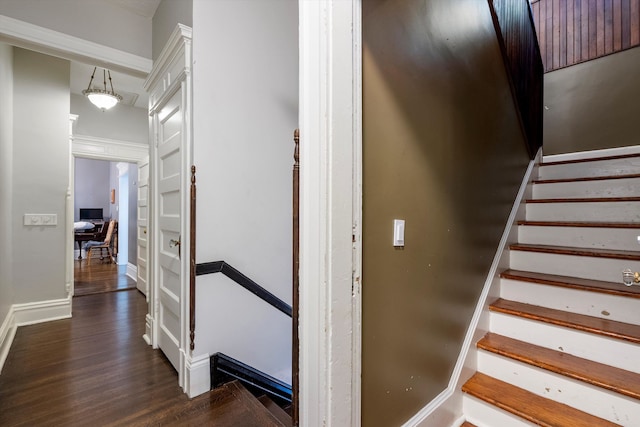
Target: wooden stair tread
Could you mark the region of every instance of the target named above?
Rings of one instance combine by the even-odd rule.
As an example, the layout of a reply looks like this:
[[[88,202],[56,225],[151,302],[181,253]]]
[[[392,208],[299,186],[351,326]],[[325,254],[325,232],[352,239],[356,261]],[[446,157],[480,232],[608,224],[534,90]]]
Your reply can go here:
[[[526,318],[591,333],[640,344],[640,325],[636,325],[563,311],[527,304],[506,300],[500,298],[490,305],[490,310],[494,311]]]
[[[284,426],[288,427],[292,427],[293,423],[292,418],[285,410],[278,405],[270,398],[266,395],[262,395],[258,397],[258,399],[262,405],[266,407]]]
[[[599,161],[613,160],[629,158],[640,157],[640,153],[634,153],[632,154],[625,154],[619,155],[605,156],[590,158],[586,158],[570,160],[559,161],[551,162],[544,162],[539,165],[540,167],[549,166],[569,164],[580,163],[585,163]]]
[[[520,281],[568,288],[608,294],[634,298],[640,298],[640,286],[633,286],[627,287],[621,283],[601,281],[588,279],[525,271],[511,270],[507,270],[500,274],[501,278]]]
[[[591,222],[569,221],[533,221],[521,220],[516,223],[523,226],[534,226],[557,227],[573,227],[596,228],[606,228],[629,229],[640,229],[640,223],[620,222]]]
[[[583,256],[618,259],[634,261],[640,261],[640,252],[636,251],[628,251],[605,249],[601,249],[581,248],[561,246],[524,244],[510,244],[510,250],[515,250],[532,252],[558,254],[563,255]]]
[[[459,427],[476,427],[475,425],[467,421],[466,421]]]
[[[478,348],[562,375],[596,386],[619,393],[632,398],[640,399],[640,374],[596,362],[565,353],[510,338],[493,333],[487,333],[477,344]]]
[[[558,198],[536,199],[527,199],[525,203],[577,203],[600,202],[604,202],[608,203],[615,202],[636,202],[640,201],[640,197],[577,197],[575,198]]]
[[[588,177],[571,178],[553,179],[549,179],[533,180],[532,183],[535,184],[553,184],[558,183],[581,182],[595,181],[606,180],[629,179],[640,178],[640,174],[624,174],[622,175],[607,175]]]
[[[569,406],[550,400],[481,373],[475,373],[462,387],[463,392],[468,394],[538,425],[546,427],[593,427],[616,426],[618,425],[583,412]]]

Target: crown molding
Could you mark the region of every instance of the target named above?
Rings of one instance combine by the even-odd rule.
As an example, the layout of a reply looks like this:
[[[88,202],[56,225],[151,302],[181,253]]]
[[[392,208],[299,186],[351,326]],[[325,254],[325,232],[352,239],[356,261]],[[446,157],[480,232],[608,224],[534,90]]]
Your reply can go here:
[[[9,17],[4,15],[0,15],[0,40],[15,46],[32,50],[45,54],[62,58],[91,64],[117,71],[124,72],[144,78],[152,68],[152,60],[133,54],[63,33]]]

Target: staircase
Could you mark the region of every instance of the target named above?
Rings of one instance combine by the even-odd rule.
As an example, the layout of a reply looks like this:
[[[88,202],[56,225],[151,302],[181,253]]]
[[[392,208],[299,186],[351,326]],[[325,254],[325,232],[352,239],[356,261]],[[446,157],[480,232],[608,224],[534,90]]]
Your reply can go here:
[[[539,179],[533,183],[532,199],[526,202],[526,219],[518,223],[518,243],[510,246],[510,269],[501,273],[499,298],[490,305],[490,332],[478,342],[477,372],[463,385],[463,406],[467,425],[502,427],[539,425],[546,426],[640,426],[640,285],[628,287],[622,284],[622,270],[640,271],[640,154],[542,164],[539,168]]]

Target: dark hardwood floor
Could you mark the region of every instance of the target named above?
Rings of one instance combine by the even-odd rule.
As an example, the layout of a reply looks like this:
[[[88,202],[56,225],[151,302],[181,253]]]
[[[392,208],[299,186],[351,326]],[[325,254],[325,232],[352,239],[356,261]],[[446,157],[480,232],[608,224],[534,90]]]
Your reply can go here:
[[[98,258],[93,259],[89,266],[87,259],[83,258],[82,260],[74,259],[74,279],[75,287],[74,296],[80,296],[91,295],[99,293],[136,289],[136,283],[133,279],[126,275],[126,265],[120,266],[114,263],[109,263],[105,260],[101,262]]]
[[[253,426],[280,425],[250,417],[246,405],[240,408],[229,404],[229,399],[222,396],[220,391],[205,394],[190,400],[179,387],[176,372],[161,352],[148,346],[143,339],[147,306],[144,296],[136,290],[130,290],[75,297],[73,303],[73,318],[28,326],[19,327],[0,378],[0,426],[101,426],[178,425]]]

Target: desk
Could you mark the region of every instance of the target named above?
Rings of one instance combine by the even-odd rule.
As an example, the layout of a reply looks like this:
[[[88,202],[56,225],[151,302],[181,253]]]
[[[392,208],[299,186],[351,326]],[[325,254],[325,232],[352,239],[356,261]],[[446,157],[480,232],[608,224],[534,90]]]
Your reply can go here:
[[[99,223],[95,223],[95,228],[90,231],[80,230],[74,232],[74,240],[78,243],[79,251],[79,255],[78,259],[82,259],[82,242],[92,241],[101,241],[105,239],[103,233],[105,226],[103,221]]]

